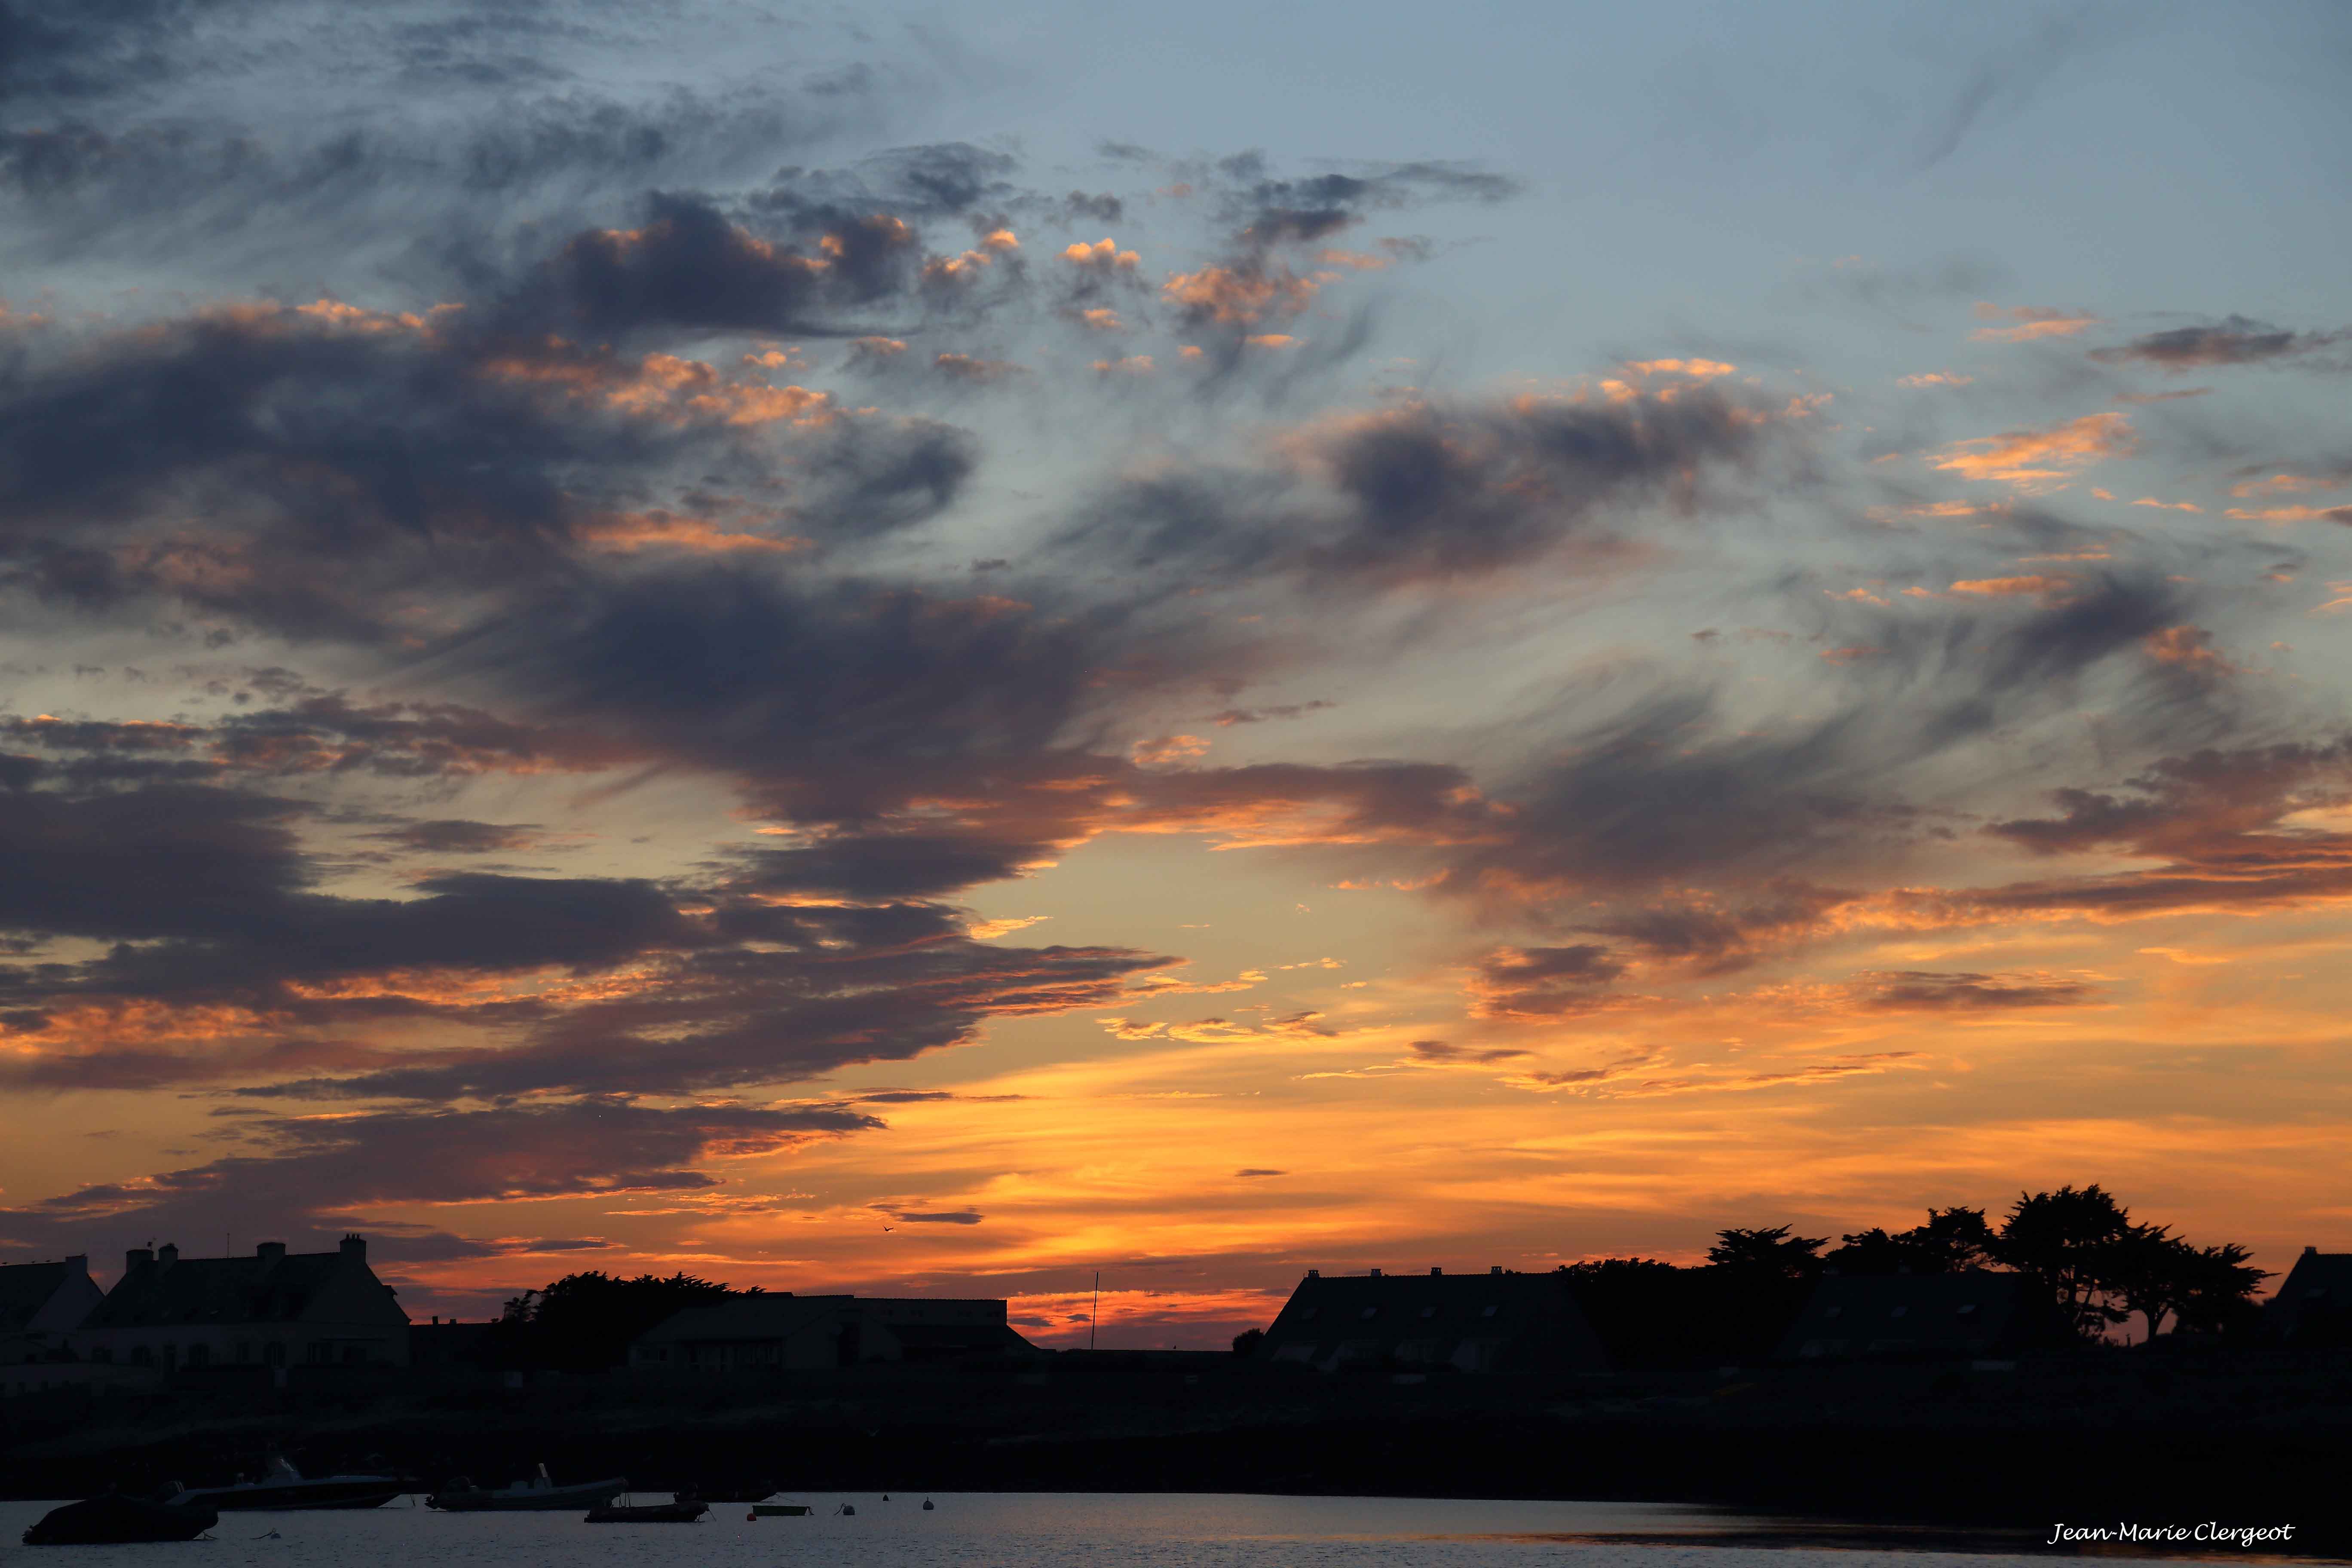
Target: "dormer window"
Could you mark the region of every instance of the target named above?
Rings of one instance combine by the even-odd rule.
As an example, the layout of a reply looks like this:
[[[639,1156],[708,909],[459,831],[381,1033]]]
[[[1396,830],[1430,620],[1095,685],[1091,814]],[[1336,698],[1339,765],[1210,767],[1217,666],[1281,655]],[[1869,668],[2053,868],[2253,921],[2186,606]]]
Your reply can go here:
[[[1907,1305],[1897,1305],[1891,1310],[1890,1318],[1900,1319],[1907,1316]]]
[[[1423,1321],[1433,1319],[1436,1314],[1436,1307],[1428,1305],[1422,1310],[1420,1316]]]
[[[1498,1305],[1490,1303],[1484,1307],[1481,1312],[1481,1318],[1491,1319],[1496,1316],[1498,1310]]]
[[[1833,1319],[1840,1317],[1843,1311],[1843,1307],[1839,1305],[1832,1305],[1826,1308],[1824,1313],[1825,1318]]]
[[[1360,1316],[1361,1321],[1370,1321],[1376,1317],[1379,1310],[1377,1306],[1368,1306],[1361,1310]]]
[[[1956,1315],[1964,1318],[1971,1317],[1978,1313],[1979,1308],[1976,1303],[1965,1303],[1958,1306],[1956,1310]]]
[[[1302,1321],[1312,1321],[1319,1316],[1319,1308],[1311,1306],[1305,1309],[1301,1314]]]

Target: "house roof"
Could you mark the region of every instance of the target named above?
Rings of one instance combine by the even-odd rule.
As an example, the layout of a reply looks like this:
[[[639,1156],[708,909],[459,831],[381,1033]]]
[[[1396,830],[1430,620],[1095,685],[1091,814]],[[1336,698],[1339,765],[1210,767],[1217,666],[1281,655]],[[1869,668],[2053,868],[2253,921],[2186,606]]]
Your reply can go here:
[[[921,1358],[984,1352],[1018,1354],[1036,1352],[1035,1347],[1003,1322],[963,1322],[914,1323],[893,1321],[885,1325],[888,1333],[898,1340],[908,1355]]]
[[[75,1258],[47,1262],[0,1266],[0,1333],[23,1331],[68,1279],[87,1273],[85,1259]]]
[[[1564,1275],[1556,1273],[1423,1274],[1309,1277],[1301,1281],[1269,1329],[1261,1354],[1275,1361],[1298,1361],[1328,1369],[1349,1363],[1396,1359],[1469,1364],[1456,1359],[1462,1345],[1472,1342],[1492,1349],[1469,1359],[1483,1370],[1602,1370],[1608,1362]]]
[[[1824,1275],[1783,1339],[1777,1353],[1785,1360],[1885,1354],[1990,1353],[2042,1330],[2030,1281],[2021,1275],[1986,1270],[1962,1270],[1941,1274]]]
[[[783,1339],[805,1330],[824,1319],[839,1314],[855,1299],[847,1296],[795,1296],[784,1292],[738,1299],[709,1306],[683,1309],[638,1337],[636,1343],[677,1342],[755,1342]]]
[[[329,1253],[187,1258],[134,1263],[83,1322],[84,1331],[187,1323],[289,1323],[300,1321],[315,1297],[345,1266],[345,1254]]]
[[[2352,1310],[2352,1253],[2323,1253],[2311,1248],[2301,1254],[2265,1307],[2265,1330],[2283,1337],[2293,1335],[2306,1317],[2334,1317]]]

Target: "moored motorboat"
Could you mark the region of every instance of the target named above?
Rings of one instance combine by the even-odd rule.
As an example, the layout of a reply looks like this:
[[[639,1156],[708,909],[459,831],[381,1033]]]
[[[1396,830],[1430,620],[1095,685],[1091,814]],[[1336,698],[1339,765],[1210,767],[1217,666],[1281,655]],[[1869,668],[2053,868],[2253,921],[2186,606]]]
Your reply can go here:
[[[662,1504],[599,1507],[587,1511],[583,1522],[597,1523],[631,1522],[696,1522],[709,1511],[708,1503],[696,1498]]]
[[[190,1541],[217,1522],[218,1513],[209,1506],[164,1503],[112,1494],[59,1506],[25,1531],[22,1539],[26,1545],[129,1543]]]
[[[273,1455],[259,1479],[247,1479],[225,1488],[187,1489],[175,1483],[163,1502],[172,1507],[206,1507],[224,1511],[370,1509],[380,1507],[402,1492],[400,1478],[377,1475],[345,1474],[306,1479],[284,1458]]]
[[[530,1479],[502,1489],[477,1488],[465,1477],[453,1479],[425,1500],[427,1506],[446,1511],[541,1511],[609,1507],[628,1486],[625,1478],[614,1477],[591,1482],[559,1486],[553,1484],[543,1463]]]

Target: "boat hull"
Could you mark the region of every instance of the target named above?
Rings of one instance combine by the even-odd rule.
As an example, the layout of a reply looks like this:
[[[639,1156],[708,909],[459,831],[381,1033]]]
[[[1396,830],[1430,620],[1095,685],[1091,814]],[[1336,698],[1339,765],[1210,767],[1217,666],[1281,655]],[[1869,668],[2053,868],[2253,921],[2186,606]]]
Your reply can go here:
[[[798,1504],[755,1504],[751,1505],[751,1513],[758,1517],[797,1517],[810,1515],[813,1510],[811,1505]]]
[[[263,1484],[183,1492],[169,1507],[205,1506],[223,1512],[360,1510],[379,1508],[402,1493],[397,1479],[371,1477],[277,1484]]]
[[[190,1541],[217,1522],[217,1513],[209,1507],[161,1503],[118,1496],[106,1496],[64,1505],[49,1512],[25,1531],[22,1538],[26,1545],[103,1544]]]
[[[609,1480],[559,1488],[513,1492],[468,1491],[435,1494],[425,1500],[429,1507],[450,1512],[493,1511],[570,1511],[609,1507],[628,1486],[625,1479],[615,1478]]]

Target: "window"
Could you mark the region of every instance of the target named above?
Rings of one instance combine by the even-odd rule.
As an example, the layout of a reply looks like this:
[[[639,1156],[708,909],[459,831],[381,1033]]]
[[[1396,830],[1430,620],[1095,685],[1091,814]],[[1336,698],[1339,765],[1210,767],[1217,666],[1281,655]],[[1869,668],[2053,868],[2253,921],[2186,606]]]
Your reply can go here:
[[[1977,1303],[1963,1303],[1956,1309],[1956,1315],[1964,1318],[1973,1317],[1979,1310]]]
[[[1490,1303],[1484,1307],[1481,1313],[1481,1318],[1491,1319],[1496,1316],[1498,1310],[1498,1305]]]
[[[1842,1315],[1843,1307],[1838,1305],[1832,1305],[1825,1310],[1824,1318],[1834,1319]]]
[[[1422,1310],[1419,1317],[1425,1321],[1433,1319],[1436,1314],[1436,1309],[1433,1305],[1425,1307]]]
[[[1307,1307],[1301,1314],[1302,1321],[1311,1321],[1317,1319],[1319,1314],[1319,1307]]]
[[[1897,1305],[1891,1310],[1890,1318],[1900,1319],[1907,1316],[1907,1305]]]
[[[110,1364],[113,1359],[113,1352],[110,1347],[100,1346],[91,1351],[90,1359],[94,1363]]]
[[[266,1364],[272,1367],[281,1367],[286,1364],[286,1347],[282,1342],[270,1342],[264,1348],[264,1360]]]
[[[209,1346],[203,1343],[194,1343],[188,1348],[187,1363],[190,1367],[200,1367],[209,1364]]]
[[[142,1367],[152,1365],[153,1362],[152,1353],[146,1345],[140,1345],[133,1347],[131,1355],[131,1364]]]
[[[252,1360],[252,1352],[253,1347],[251,1342],[240,1340],[236,1342],[234,1353],[236,1363],[240,1365],[249,1363]]]
[[[176,1367],[178,1361],[178,1347],[176,1343],[167,1342],[162,1346],[162,1364],[168,1370]]]
[[[1361,1321],[1370,1321],[1377,1316],[1379,1310],[1378,1306],[1369,1306],[1361,1310],[1360,1316]]]

